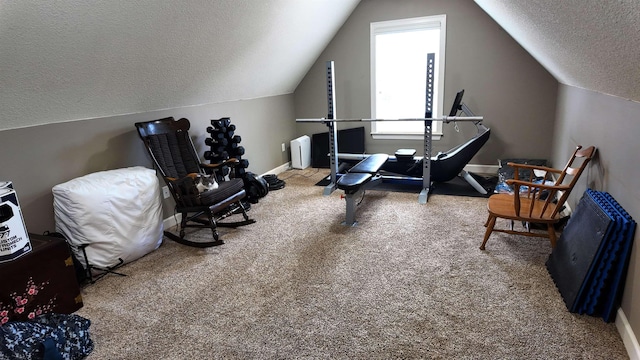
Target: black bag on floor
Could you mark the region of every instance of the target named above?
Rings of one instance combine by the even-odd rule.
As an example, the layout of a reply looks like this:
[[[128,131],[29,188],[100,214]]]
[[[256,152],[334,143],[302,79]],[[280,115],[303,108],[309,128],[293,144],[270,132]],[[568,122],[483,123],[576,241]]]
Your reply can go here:
[[[277,175],[273,174],[267,174],[262,177],[267,181],[270,192],[272,190],[277,190],[281,189],[285,187],[285,181],[277,178]]]
[[[243,178],[245,186],[245,190],[247,194],[247,198],[250,203],[258,203],[259,199],[267,195],[269,191],[269,187],[267,181],[263,177],[257,176],[251,172],[247,172]]]

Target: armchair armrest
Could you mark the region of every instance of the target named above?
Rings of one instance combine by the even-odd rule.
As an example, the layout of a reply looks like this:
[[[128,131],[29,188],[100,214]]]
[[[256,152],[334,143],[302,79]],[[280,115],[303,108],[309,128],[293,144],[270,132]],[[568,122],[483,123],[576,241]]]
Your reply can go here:
[[[512,167],[515,169],[514,174],[514,179],[519,180],[520,171],[529,171],[529,179],[539,178],[543,178],[543,180],[552,180],[552,174],[562,174],[562,171],[557,169],[541,165],[533,165],[508,162],[507,165]],[[544,172],[543,175],[536,172]]]
[[[521,169],[538,170],[554,173],[562,173],[562,170],[557,169],[545,166],[538,165],[522,164],[518,163],[508,162],[507,165],[513,167],[517,169]]]
[[[570,189],[570,185],[553,185],[541,183],[537,183],[526,181],[514,179],[509,179],[505,181],[508,185],[525,186],[531,189],[549,190],[562,191]]]

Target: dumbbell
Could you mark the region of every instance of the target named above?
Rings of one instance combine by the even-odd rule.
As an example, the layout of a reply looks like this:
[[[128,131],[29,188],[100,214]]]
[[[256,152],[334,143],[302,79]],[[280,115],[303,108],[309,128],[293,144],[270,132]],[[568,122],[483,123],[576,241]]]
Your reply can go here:
[[[213,139],[221,139],[225,137],[225,133],[221,131],[210,126],[206,128],[206,131],[210,134]]]
[[[240,156],[244,155],[245,151],[245,148],[242,146],[238,146],[238,147],[232,150],[233,155],[236,156]]]
[[[229,140],[228,139],[223,137],[223,138],[214,139],[212,138],[206,138],[205,140],[205,144],[208,146],[215,146],[219,145],[222,146],[226,146],[229,144]]]
[[[220,123],[225,127],[229,127],[230,123],[230,118],[228,117],[224,117],[219,119]]]
[[[226,132],[227,128],[228,127],[224,126],[223,122],[222,122],[218,120],[211,120],[211,125],[212,125],[214,129],[220,130],[222,132]]]

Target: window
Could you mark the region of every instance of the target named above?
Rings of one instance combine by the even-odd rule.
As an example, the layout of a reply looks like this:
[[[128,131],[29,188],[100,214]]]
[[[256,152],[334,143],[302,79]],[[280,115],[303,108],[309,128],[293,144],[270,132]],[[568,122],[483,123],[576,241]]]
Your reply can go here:
[[[427,53],[435,53],[434,89],[433,100],[433,118],[442,117],[443,107],[446,15],[433,16],[371,23],[370,33],[371,41],[371,117],[383,119],[412,118],[425,118],[427,63]],[[424,132],[424,121],[408,121],[404,122],[388,121],[388,122],[372,122],[372,134],[374,138],[407,139],[422,139]],[[438,137],[442,134],[442,123],[435,120],[432,124],[432,133]]]

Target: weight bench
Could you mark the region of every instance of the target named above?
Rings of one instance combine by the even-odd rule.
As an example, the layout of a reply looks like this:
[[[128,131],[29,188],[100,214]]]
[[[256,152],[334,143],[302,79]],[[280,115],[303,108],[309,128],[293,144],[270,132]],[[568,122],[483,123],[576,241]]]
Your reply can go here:
[[[344,191],[346,202],[346,214],[345,225],[353,226],[356,224],[355,217],[356,204],[354,200],[366,190],[376,185],[382,180],[382,176],[377,172],[388,159],[388,154],[373,154],[364,159],[348,170],[348,172],[340,177],[336,183],[336,187]]]

